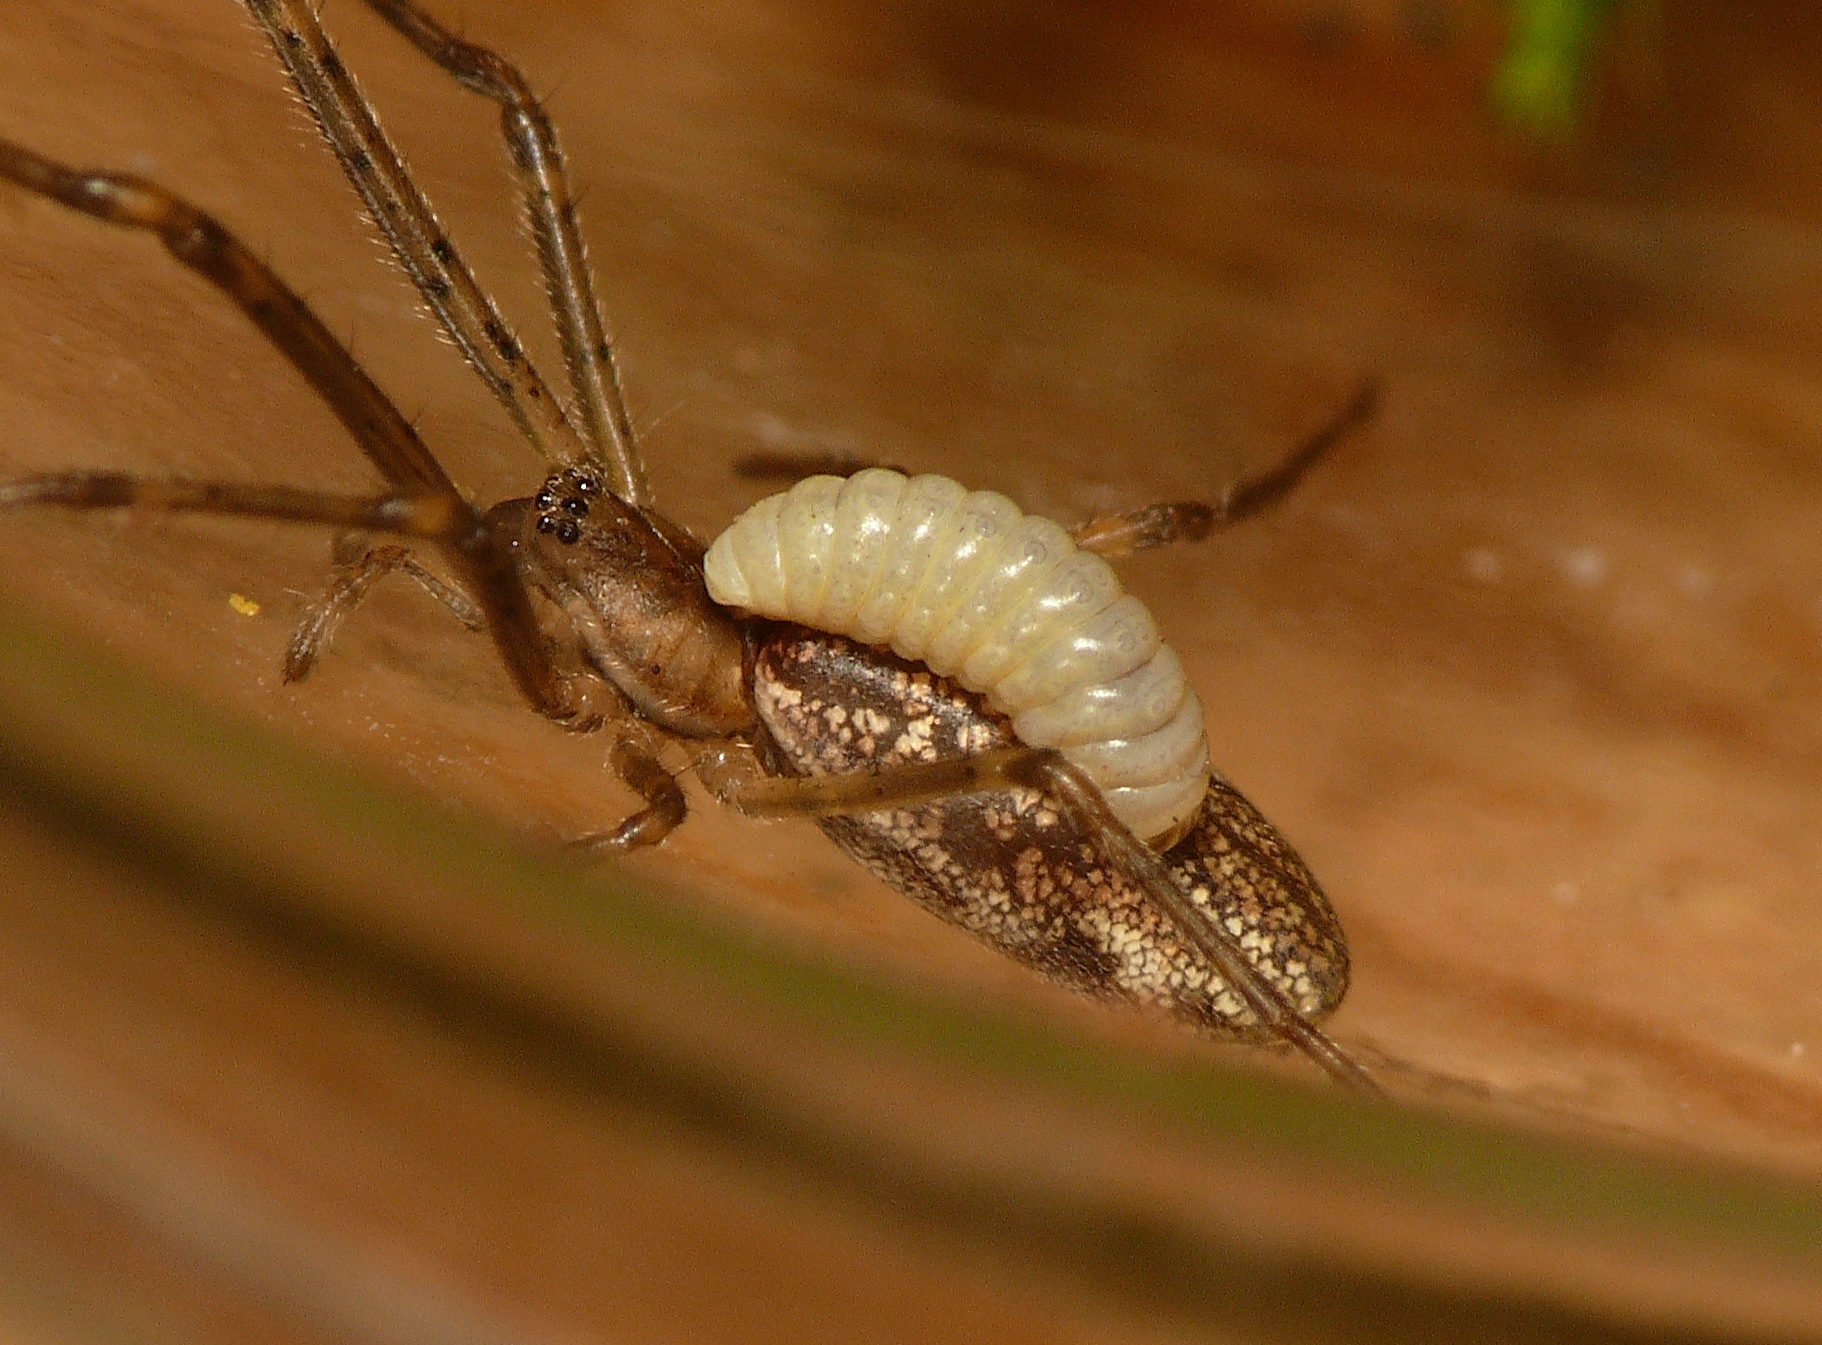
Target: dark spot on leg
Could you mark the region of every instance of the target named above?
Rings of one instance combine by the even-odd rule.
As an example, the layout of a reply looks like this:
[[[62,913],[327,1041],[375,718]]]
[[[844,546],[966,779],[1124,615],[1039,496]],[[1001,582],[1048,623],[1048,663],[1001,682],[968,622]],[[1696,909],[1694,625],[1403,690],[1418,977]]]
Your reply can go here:
[[[520,352],[516,342],[500,323],[489,318],[484,325],[485,335],[504,361],[510,364],[517,363]]]

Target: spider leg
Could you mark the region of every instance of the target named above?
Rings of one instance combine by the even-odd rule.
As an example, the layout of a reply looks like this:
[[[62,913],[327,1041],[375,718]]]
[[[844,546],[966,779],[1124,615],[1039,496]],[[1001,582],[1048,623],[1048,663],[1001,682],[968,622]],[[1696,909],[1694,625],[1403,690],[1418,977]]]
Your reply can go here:
[[[761,778],[715,777],[705,781],[724,803],[750,815],[767,817],[822,816],[908,806],[957,793],[1011,787],[1038,789],[1057,800],[1083,830],[1098,837],[1110,856],[1246,1003],[1260,1023],[1351,1089],[1371,1096],[1384,1096],[1370,1076],[1300,1012],[1175,882],[1162,858],[1115,818],[1089,777],[1054,750],[1015,747],[964,757],[897,767],[889,771],[810,777]]]
[[[657,742],[650,733],[631,722],[610,749],[609,762],[616,775],[643,797],[647,806],[626,818],[613,831],[581,837],[570,843],[574,847],[598,852],[641,848],[657,844],[687,818],[687,800],[680,785],[659,757]]]
[[[1088,520],[1071,531],[1078,546],[1111,559],[1178,542],[1202,540],[1218,527],[1227,527],[1271,506],[1297,486],[1309,469],[1349,432],[1369,418],[1377,407],[1377,384],[1368,379],[1341,410],[1272,469],[1234,484],[1216,504],[1193,501],[1160,503],[1125,513]],[[846,452],[785,451],[748,454],[734,461],[733,474],[743,480],[795,482],[816,475],[850,476],[865,468],[880,465]],[[395,3],[399,0],[368,0],[372,5]]]
[[[1180,935],[1191,942],[1244,1000],[1262,1025],[1324,1069],[1337,1082],[1365,1096],[1384,1097],[1383,1091],[1368,1073],[1300,1013],[1278,987],[1262,976],[1220,926],[1208,919],[1173,879],[1163,859],[1115,818],[1090,778],[1057,751],[1029,750],[1005,768],[1011,779],[1056,797],[1084,826],[1094,831],[1127,873],[1170,919]]]
[[[1015,771],[1033,749],[1018,747],[893,767],[884,771],[812,776],[771,776],[741,769],[730,750],[717,744],[699,754],[698,775],[720,803],[750,816],[770,819],[826,816],[911,806],[962,793],[1028,785]]]
[[[364,555],[339,565],[325,591],[307,608],[294,631],[284,662],[283,676],[286,683],[301,680],[313,668],[344,619],[379,579],[397,570],[406,574],[450,609],[471,631],[486,629],[485,613],[466,595],[428,569],[404,546],[388,545],[368,549]]]
[[[459,350],[509,413],[527,439],[551,463],[576,467],[589,461],[588,450],[499,311],[456,250],[322,28],[312,0],[247,0],[248,8],[267,33],[299,93],[398,260]]]
[[[1334,416],[1271,469],[1233,484],[1217,503],[1177,502],[1156,504],[1118,515],[1093,519],[1076,526],[1072,534],[1079,547],[1115,559],[1138,551],[1184,541],[1201,541],[1217,528],[1230,526],[1275,504],[1301,481],[1305,474],[1343,437],[1371,417],[1378,404],[1378,384],[1369,378]]]
[[[410,0],[367,0],[370,7],[428,57],[467,88],[500,104],[502,130],[522,184],[527,213],[583,432],[597,461],[610,475],[614,492],[627,503],[642,507],[650,505],[649,491],[577,220],[577,212],[553,124],[518,69],[490,49],[459,39]]]
[[[6,141],[0,141],[0,175],[34,192],[109,223],[154,232],[176,259],[226,292],[325,400],[382,474],[396,487],[443,493],[460,500],[455,487],[415,431],[305,303],[216,220],[156,185],[133,176],[73,169]]]
[[[151,480],[112,473],[65,473],[10,483],[0,488],[0,506],[39,503],[78,508],[137,506],[299,521],[409,536],[438,541],[482,609],[509,673],[534,707],[555,720],[582,727],[598,722],[586,679],[559,671],[513,560],[512,542],[466,501],[411,426],[303,301],[213,218],[152,183],[127,175],[77,170],[0,139],[0,177],[103,221],[156,233],[175,258],[222,289],[323,398],[397,494],[369,498],[222,483]]]
[[[119,473],[76,471],[23,478],[0,484],[0,507],[47,505],[72,509],[135,508],[144,511],[197,513],[327,525],[451,543],[461,542],[475,530],[476,519],[461,497],[427,494],[351,495],[297,488],[175,478],[151,478]]]
[[[458,495],[422,494],[348,495],[279,486],[136,476],[106,472],[69,472],[0,482],[0,508],[39,505],[79,509],[124,508],[296,522],[389,534],[439,543],[475,597],[458,593],[430,575],[428,585],[466,620],[479,611],[518,687],[539,712],[579,730],[596,727],[618,708],[603,709],[600,679],[558,667],[512,557],[512,538],[495,533]],[[329,627],[359,595],[337,600],[331,587]],[[301,629],[286,664],[289,671],[305,632]],[[321,639],[304,660],[304,670],[320,649]]]

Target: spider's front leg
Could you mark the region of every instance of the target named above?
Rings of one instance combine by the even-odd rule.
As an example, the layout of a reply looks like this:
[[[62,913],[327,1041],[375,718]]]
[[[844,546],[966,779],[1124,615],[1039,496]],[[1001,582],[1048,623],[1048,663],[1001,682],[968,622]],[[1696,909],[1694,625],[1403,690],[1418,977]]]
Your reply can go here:
[[[17,479],[0,484],[0,508],[37,505],[80,510],[130,508],[150,512],[194,513],[325,525],[342,529],[381,532],[424,540],[451,542],[476,527],[480,519],[457,497],[411,494],[356,495],[289,487],[178,478],[161,478],[113,472],[73,471]]]
[[[685,821],[688,811],[687,799],[672,772],[662,763],[660,738],[636,719],[627,718],[609,751],[609,764],[617,777],[642,797],[646,806],[631,814],[611,830],[577,837],[568,844],[573,848],[599,853],[637,849],[656,845]]]
[[[49,505],[76,509],[131,508],[299,522],[435,543],[471,601],[478,606],[514,681],[532,705],[547,716],[575,727],[594,727],[607,716],[594,697],[591,677],[561,669],[512,558],[513,540],[465,499],[410,424],[303,300],[213,217],[149,181],[130,175],[74,168],[0,139],[0,179],[111,225],[149,232],[182,264],[211,282],[239,307],[333,411],[391,488],[383,494],[347,495],[285,487],[78,471],[44,475],[0,485],[0,506]],[[332,614],[346,609],[331,596]]]
[[[486,614],[467,595],[435,574],[403,546],[389,545],[368,548],[358,533],[338,539],[335,572],[322,594],[306,608],[295,629],[285,657],[283,675],[286,683],[302,680],[313,668],[347,615],[380,579],[396,571],[404,573],[444,605],[473,632],[486,630]],[[351,539],[359,544],[344,554],[343,542]]]
[[[0,139],[0,178],[59,204],[112,225],[154,233],[176,260],[222,290],[314,388],[389,482],[401,492],[461,496],[414,429],[304,301],[212,216],[151,182],[132,175],[74,168]]]
[[[573,196],[555,128],[524,76],[498,53],[458,37],[411,0],[367,0],[377,14],[464,86],[500,105],[501,127],[522,186],[525,214],[535,245],[573,394],[572,407],[593,462],[606,473],[611,489],[630,505],[647,506],[651,500],[607,331],[586,259]],[[255,3],[255,15],[262,15],[272,0]]]

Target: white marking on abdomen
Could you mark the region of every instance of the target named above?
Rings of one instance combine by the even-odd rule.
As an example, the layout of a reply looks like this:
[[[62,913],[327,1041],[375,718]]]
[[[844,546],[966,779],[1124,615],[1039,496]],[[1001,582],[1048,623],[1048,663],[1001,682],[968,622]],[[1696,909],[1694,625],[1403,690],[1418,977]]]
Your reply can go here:
[[[1029,746],[1057,748],[1096,782],[1116,815],[1141,838],[1164,837],[1194,813],[1207,789],[1209,763],[1200,704],[1145,606],[1122,591],[1111,567],[1050,520],[1026,514],[995,492],[971,492],[946,477],[868,469],[850,478],[815,476],[754,505],[715,540],[704,559],[709,593],[721,605],[883,646],[985,696]]]

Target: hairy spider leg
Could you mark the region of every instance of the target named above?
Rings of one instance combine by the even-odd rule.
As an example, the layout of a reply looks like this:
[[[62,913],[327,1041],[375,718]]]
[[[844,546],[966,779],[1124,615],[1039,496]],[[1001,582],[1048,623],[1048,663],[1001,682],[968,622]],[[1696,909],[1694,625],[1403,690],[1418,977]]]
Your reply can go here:
[[[1377,381],[1367,378],[1340,409],[1271,468],[1233,483],[1214,504],[1197,501],[1160,503],[1083,522],[1070,531],[1080,548],[1112,559],[1179,542],[1193,542],[1269,508],[1296,487],[1311,468],[1343,438],[1370,419],[1378,407]],[[782,451],[748,454],[734,462],[734,474],[741,479],[795,482],[817,475],[850,476],[866,468],[880,465],[848,452]],[[890,468],[907,475],[903,468]]]
[[[470,630],[479,631],[486,629],[486,614],[464,594],[427,568],[405,546],[388,545],[371,548],[352,560],[339,563],[325,591],[308,607],[295,628],[282,668],[285,682],[300,681],[312,669],[347,614],[379,579],[395,571],[406,574],[453,612]]]
[[[310,523],[414,538],[438,544],[485,619],[510,673],[533,706],[556,720],[584,724],[599,716],[584,679],[557,667],[506,544],[455,487],[415,430],[308,306],[216,219],[156,185],[134,176],[78,170],[0,140],[0,177],[107,223],[156,233],[172,256],[225,292],[318,393],[395,490],[381,495],[357,496],[284,487],[146,478],[106,472],[71,472],[29,478],[0,487],[0,505],[44,504],[79,509],[134,507]]]
[[[1113,859],[1244,1000],[1262,1026],[1309,1057],[1340,1083],[1368,1096],[1384,1096],[1370,1076],[1300,1012],[1276,985],[1260,974],[1233,943],[1211,928],[1207,917],[1173,879],[1163,859],[1116,818],[1095,785],[1082,770],[1053,749],[1014,747],[963,757],[897,766],[881,772],[803,777],[758,777],[737,773],[724,749],[708,748],[697,771],[720,801],[747,815],[765,818],[829,816],[911,806],[959,794],[1014,787],[1040,790],[1060,803],[1082,829],[1099,837]]]
[[[1172,543],[1201,541],[1216,529],[1228,527],[1272,506],[1298,485],[1307,473],[1336,443],[1375,414],[1379,393],[1376,381],[1368,378],[1332,417],[1272,468],[1234,483],[1215,504],[1191,501],[1156,504],[1120,514],[1088,520],[1071,530],[1077,546],[1112,559]]]
[[[409,0],[367,0],[371,8],[463,86],[500,104],[502,130],[522,186],[527,213],[574,397],[574,407],[594,457],[609,478],[610,488],[627,503],[642,507],[651,503],[643,466],[578,222],[576,208],[554,126],[519,69],[491,50],[457,37]]]
[[[371,498],[292,489],[79,472],[37,477],[0,488],[0,505],[38,503],[77,508],[140,507],[318,523],[435,541],[471,585],[509,668],[532,703],[555,719],[582,719],[572,679],[555,667],[507,547],[448,478],[410,426],[302,301],[211,217],[142,179],[70,169],[0,141],[0,176],[108,222],[157,232],[173,255],[229,294],[332,407],[397,491]],[[593,456],[455,250],[305,0],[246,0],[395,253],[457,344],[535,446],[552,462],[573,466]],[[718,792],[736,809],[762,816],[857,812],[1006,784],[1045,790],[1108,846],[1113,858],[1242,996],[1259,1021],[1352,1088],[1375,1094],[1378,1087],[1204,920],[1155,853],[1117,820],[1087,776],[1052,750],[1017,748],[955,761],[859,776],[721,782]],[[404,0],[368,0],[377,13],[467,86],[501,102],[504,131],[521,171],[581,415],[596,418],[591,437],[630,503],[642,501],[644,486],[585,263],[553,131],[516,70],[488,52],[455,39]],[[1373,402],[1368,387],[1336,422],[1271,472],[1241,483],[1217,505],[1162,506],[1082,526],[1079,544],[1114,554],[1196,537],[1274,502]],[[648,804],[598,844],[619,849],[653,842],[683,820],[685,797],[660,759],[654,731],[631,722],[609,753],[615,770]],[[329,627],[376,577],[396,565],[381,548],[351,567],[318,606]]]
[[[623,819],[613,830],[579,837],[569,843],[572,848],[598,853],[626,851],[656,845],[684,822],[688,813],[687,798],[673,773],[663,764],[659,737],[634,717],[621,723],[609,754],[609,763],[618,778],[641,796],[646,806]]]
[[[579,466],[591,460],[586,445],[529,359],[507,321],[481,287],[451,241],[322,28],[312,0],[247,0],[248,8],[266,32],[299,93],[398,260],[461,353],[508,412],[526,438],[548,462],[562,466]]]

